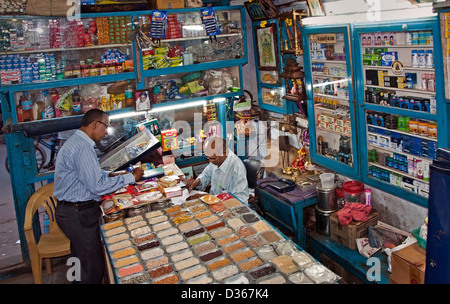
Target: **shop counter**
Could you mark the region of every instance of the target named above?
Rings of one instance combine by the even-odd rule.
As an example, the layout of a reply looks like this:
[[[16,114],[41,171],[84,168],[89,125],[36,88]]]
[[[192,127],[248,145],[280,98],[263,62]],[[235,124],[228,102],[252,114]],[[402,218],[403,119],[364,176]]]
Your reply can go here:
[[[365,284],[389,284],[389,279],[390,273],[388,270],[388,259],[386,254],[379,251],[372,255],[370,260],[366,257],[362,255],[356,250],[350,249],[326,236],[320,234],[315,231],[308,232],[309,252],[320,262],[322,253],[326,255],[337,263]]]
[[[300,247],[289,239],[245,204],[228,194],[227,199],[221,200],[215,196],[208,195],[199,200],[186,201],[180,204],[111,222],[101,225],[101,232],[107,257],[111,283],[146,283],[161,284],[186,283],[334,283],[340,280],[338,276],[320,263]]]

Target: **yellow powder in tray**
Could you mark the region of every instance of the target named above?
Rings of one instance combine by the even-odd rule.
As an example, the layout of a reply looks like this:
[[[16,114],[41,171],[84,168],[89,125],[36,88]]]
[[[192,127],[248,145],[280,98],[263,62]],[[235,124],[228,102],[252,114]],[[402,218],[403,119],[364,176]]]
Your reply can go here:
[[[113,259],[117,259],[131,255],[135,253],[136,252],[134,248],[130,247],[113,253],[112,255]]]
[[[139,262],[139,260],[137,256],[131,256],[126,258],[125,258],[115,261],[116,268],[119,268],[124,266],[131,265],[131,264]]]

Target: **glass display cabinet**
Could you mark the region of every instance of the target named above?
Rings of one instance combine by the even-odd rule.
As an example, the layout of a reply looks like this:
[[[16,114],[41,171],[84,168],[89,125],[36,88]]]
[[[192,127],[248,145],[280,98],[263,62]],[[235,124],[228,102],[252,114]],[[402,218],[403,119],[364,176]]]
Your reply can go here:
[[[439,57],[437,22],[431,18],[410,22],[406,21],[373,26],[355,25],[355,39],[357,47],[358,71],[361,81],[358,91],[360,130],[360,138],[368,145],[361,145],[361,168],[363,182],[426,207],[429,193],[429,167],[436,155],[436,151],[446,133],[447,125],[440,126],[439,112],[443,113],[443,103],[439,103],[441,92],[440,77],[436,77],[441,70],[435,59]]]
[[[154,40],[148,48],[142,48],[139,53],[140,61],[140,71],[143,78],[142,82],[138,83],[138,89],[149,89],[153,96],[152,107],[157,108],[159,104],[177,104],[181,102],[219,98],[227,98],[242,94],[243,87],[242,78],[242,64],[247,62],[245,23],[243,7],[219,7],[206,9],[182,9],[169,11],[165,17],[167,29],[162,38]],[[150,38],[157,35],[152,27],[153,14],[140,15],[137,21],[141,26],[142,33]],[[204,16],[209,13],[215,21],[214,31],[211,31],[211,25],[206,21]]]
[[[356,125],[353,88],[353,79],[350,32],[349,26],[303,27],[303,36],[305,44],[305,62],[306,83],[308,102],[308,114],[310,128],[311,160],[325,167],[332,168],[349,177],[357,178],[358,174]]]

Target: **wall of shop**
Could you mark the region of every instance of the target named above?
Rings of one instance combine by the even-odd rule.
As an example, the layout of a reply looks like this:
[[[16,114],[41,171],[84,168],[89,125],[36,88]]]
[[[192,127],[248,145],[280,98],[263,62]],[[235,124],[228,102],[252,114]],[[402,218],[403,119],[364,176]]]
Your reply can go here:
[[[413,4],[407,0],[400,1],[384,0],[370,0],[366,1],[344,0],[322,0],[326,16],[324,17],[309,17],[303,19],[303,25],[312,25],[386,21],[392,20],[422,18],[436,15],[432,11],[432,3],[427,3]],[[381,221],[382,221],[406,231],[410,231],[422,225],[428,213],[428,209],[387,193],[378,189],[372,188],[373,207],[381,212]],[[256,99],[258,90],[256,83],[254,54],[253,53],[252,22],[247,13],[247,27],[249,58],[248,63],[243,67],[244,81],[244,88],[252,93]],[[298,1],[279,9],[282,11],[294,9],[296,10],[307,9],[306,1]],[[243,5],[244,0],[232,0],[229,5]],[[279,0],[273,2],[277,5],[292,2],[291,0]],[[341,176],[342,180],[347,180],[345,176]],[[272,138],[276,143],[278,138]]]

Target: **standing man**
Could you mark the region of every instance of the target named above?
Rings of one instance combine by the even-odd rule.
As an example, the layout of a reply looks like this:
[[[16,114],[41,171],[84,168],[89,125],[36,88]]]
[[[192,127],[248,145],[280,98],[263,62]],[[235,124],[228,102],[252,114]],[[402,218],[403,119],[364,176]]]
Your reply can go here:
[[[58,201],[56,212],[56,220],[60,228],[69,239],[72,256],[79,259],[81,268],[80,283],[93,284],[98,284],[102,282],[105,265],[103,250],[100,234],[100,199],[102,195],[113,192],[140,179],[143,175],[143,169],[137,168],[131,173],[121,175],[101,170],[94,148],[95,143],[106,136],[109,123],[108,114],[98,109],[91,109],[83,116],[80,129],[75,132],[65,143],[61,148],[56,159],[54,179],[54,195]]]
[[[243,203],[247,203],[249,198],[249,191],[245,165],[243,163],[239,157],[229,149],[227,148],[225,138],[218,136],[212,136],[205,141],[204,148],[204,152],[210,163],[198,177],[197,179],[188,181],[186,186],[189,192],[200,185],[202,189],[209,185],[211,186],[209,193],[215,195],[226,192],[232,194]]]

